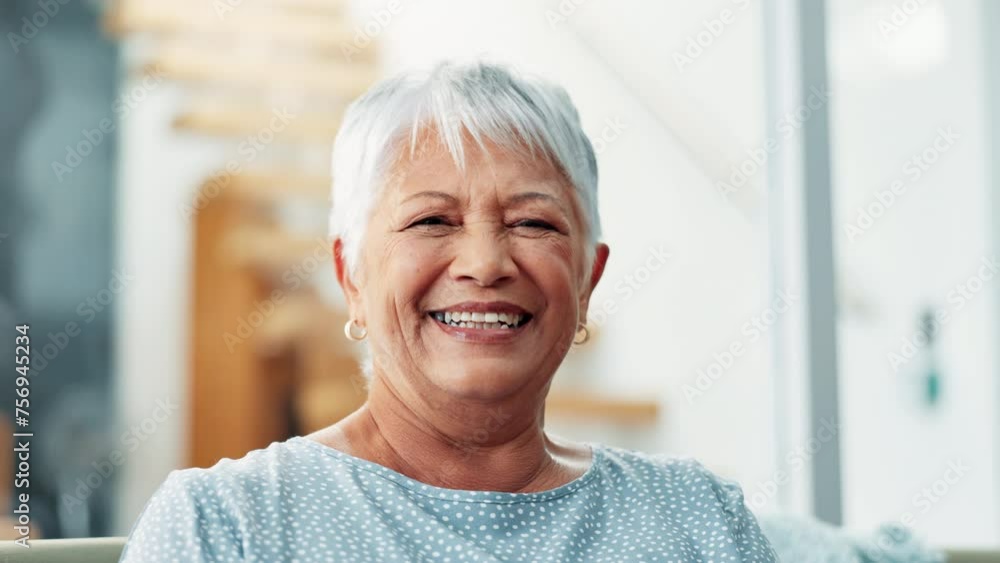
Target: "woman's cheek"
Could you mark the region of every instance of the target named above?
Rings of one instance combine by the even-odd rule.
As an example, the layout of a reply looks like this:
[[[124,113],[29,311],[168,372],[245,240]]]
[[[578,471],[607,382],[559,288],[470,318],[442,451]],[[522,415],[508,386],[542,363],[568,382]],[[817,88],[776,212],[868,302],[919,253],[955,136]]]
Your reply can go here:
[[[426,270],[434,270],[435,266],[446,260],[448,246],[446,237],[431,237],[407,236],[396,242],[393,248],[386,250],[392,253],[392,259],[398,263],[411,275],[419,274]]]
[[[575,268],[572,249],[567,241],[548,239],[527,240],[517,243],[517,254],[520,258],[519,262],[533,270],[545,270],[551,272],[558,271],[564,276],[569,277]]]

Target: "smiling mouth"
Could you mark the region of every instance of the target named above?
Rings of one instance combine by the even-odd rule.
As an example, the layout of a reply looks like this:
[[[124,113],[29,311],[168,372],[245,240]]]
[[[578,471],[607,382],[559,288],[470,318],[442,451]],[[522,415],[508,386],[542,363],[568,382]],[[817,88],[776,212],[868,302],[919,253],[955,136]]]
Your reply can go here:
[[[520,328],[532,320],[532,315],[527,313],[470,312],[466,311],[435,311],[428,314],[431,318],[444,325],[457,328],[464,328],[484,330],[510,330]]]

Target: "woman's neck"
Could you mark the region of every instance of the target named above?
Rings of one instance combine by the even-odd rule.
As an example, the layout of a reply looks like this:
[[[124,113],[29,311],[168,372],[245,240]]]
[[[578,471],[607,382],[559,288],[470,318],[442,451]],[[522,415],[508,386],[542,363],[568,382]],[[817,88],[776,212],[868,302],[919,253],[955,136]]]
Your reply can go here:
[[[591,462],[589,447],[555,444],[542,429],[543,407],[517,398],[496,404],[434,402],[425,400],[423,396],[406,398],[379,376],[375,376],[370,387],[368,400],[365,405],[332,427],[333,433],[319,433],[319,440],[354,456],[380,464],[423,483],[444,488],[512,492],[532,492],[549,490],[574,480],[584,473]]]

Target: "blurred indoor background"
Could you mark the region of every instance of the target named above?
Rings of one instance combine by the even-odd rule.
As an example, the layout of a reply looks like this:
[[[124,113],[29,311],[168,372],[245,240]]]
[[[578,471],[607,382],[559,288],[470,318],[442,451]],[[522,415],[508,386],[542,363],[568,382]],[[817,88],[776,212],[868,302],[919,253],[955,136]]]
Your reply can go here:
[[[863,533],[886,523],[904,523],[933,546],[1000,547],[1000,226],[1000,96],[1000,4],[991,0],[840,0],[809,3],[791,18],[780,0],[639,1],[523,0],[500,2],[425,0],[9,0],[0,4],[0,127],[0,316],[3,358],[13,358],[14,324],[31,324],[32,532],[46,538],[124,535],[153,491],[173,468],[202,466],[328,425],[361,405],[365,391],[354,348],[343,337],[344,312],[326,238],[330,147],[344,106],[380,77],[443,60],[484,56],[556,80],[572,95],[599,154],[601,215],[612,258],[593,301],[591,343],[573,350],[554,383],[545,420],[552,431],[567,437],[698,458],[720,475],[739,481],[754,512],[810,515]],[[13,445],[0,446],[4,505],[12,510]],[[14,383],[1,387],[4,437],[14,431]]]

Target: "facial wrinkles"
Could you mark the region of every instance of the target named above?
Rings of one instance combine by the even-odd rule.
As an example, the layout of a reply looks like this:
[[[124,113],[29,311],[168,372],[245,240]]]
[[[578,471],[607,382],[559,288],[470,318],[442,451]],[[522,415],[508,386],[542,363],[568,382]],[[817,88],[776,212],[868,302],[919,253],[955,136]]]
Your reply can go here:
[[[383,313],[379,315],[367,314],[370,324],[377,325],[370,327],[370,342],[374,359],[384,369],[386,364],[379,358],[392,358],[395,365],[409,365],[410,369],[419,367],[420,363],[413,358],[411,352],[414,348],[409,345],[403,346],[401,358],[396,341],[400,337],[406,342],[412,341],[399,314],[406,302],[398,300],[405,297],[393,291],[391,279],[400,274],[385,270],[393,264],[401,264],[391,258],[398,252],[403,239],[397,237],[387,236],[388,222],[385,213],[375,213],[369,224],[369,233],[380,233],[370,241],[380,243],[366,245],[368,250],[365,254],[361,270],[365,273],[359,278],[364,280],[365,309],[378,308]],[[376,209],[386,209],[382,204]],[[392,296],[389,300],[384,299],[386,295]]]
[[[429,351],[422,342],[426,304],[447,305],[470,297],[464,288],[457,287],[447,276],[448,261],[457,257],[449,246],[457,241],[454,235],[495,238],[485,243],[507,245],[503,259],[512,260],[528,284],[543,287],[532,275],[545,270],[538,267],[542,260],[550,267],[565,268],[569,271],[557,278],[566,282],[564,289],[574,296],[566,313],[579,315],[579,307],[591,273],[585,268],[580,237],[584,233],[579,206],[572,188],[549,174],[522,163],[503,162],[496,167],[491,160],[472,157],[464,175],[451,168],[451,160],[411,162],[392,175],[392,184],[385,187],[370,228],[382,236],[381,244],[371,245],[368,264],[379,264],[369,274],[378,289],[369,293],[369,304],[382,307],[385,342],[382,352],[406,369],[423,374]],[[437,209],[451,221],[457,220],[454,232],[437,236],[407,229],[409,222],[424,216],[438,215]],[[506,224],[511,220],[536,219],[549,220],[560,217],[560,233],[523,234]],[[562,202],[558,212],[548,203],[525,201],[504,210],[503,195],[535,190],[552,195]],[[399,204],[403,200],[422,189],[436,190],[454,195],[457,201],[449,203],[444,200]],[[400,292],[392,282],[398,276],[408,276],[419,285]],[[548,309],[546,291],[539,291],[531,307]],[[424,206],[429,213],[418,212]]]

